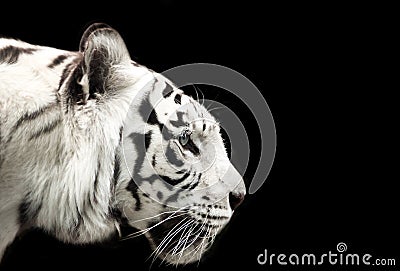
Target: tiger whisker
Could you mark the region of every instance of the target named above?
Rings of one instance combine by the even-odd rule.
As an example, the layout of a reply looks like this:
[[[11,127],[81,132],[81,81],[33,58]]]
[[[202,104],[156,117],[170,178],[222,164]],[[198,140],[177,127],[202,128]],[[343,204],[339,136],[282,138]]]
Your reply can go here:
[[[128,235],[125,237],[120,240],[123,241],[138,237],[145,234],[154,228],[158,226],[168,220],[174,218],[182,216],[187,214],[180,214],[182,215],[178,215],[165,220],[161,221],[158,223],[150,227],[139,231]]]
[[[199,97],[197,87],[196,89],[195,84],[192,84],[193,87],[196,93],[196,101],[199,101]]]
[[[192,226],[184,237],[185,241],[181,250],[179,251],[177,250],[181,247],[179,246],[178,246],[173,250],[171,255],[177,255],[179,253],[181,256],[183,252],[184,252],[186,248],[190,247],[191,244],[187,245],[188,241],[191,239],[188,239],[199,231],[199,228],[197,231],[193,232],[193,231],[196,226],[196,225],[194,222]]]
[[[200,243],[200,244],[195,247],[190,251],[187,252],[185,256],[188,255],[192,254],[192,256],[191,255],[190,260],[194,258],[193,257],[195,257],[197,254],[204,240]],[[195,242],[204,230],[204,227],[201,232],[200,232],[198,236],[196,236],[195,240]],[[194,243],[193,241],[192,243]]]
[[[202,93],[201,89],[196,86],[197,85],[192,84],[194,88],[196,91],[197,96],[197,100],[200,104],[204,106],[204,101],[205,103],[204,96],[205,98],[203,91]],[[198,95],[198,93],[199,91],[202,95],[202,101],[200,102]]]
[[[181,229],[186,227],[186,226],[192,222],[192,220],[191,220],[184,222],[189,218],[185,218],[182,220],[173,227],[163,239],[156,249],[152,254],[155,254],[154,257],[155,258],[159,256],[169,243],[172,239]],[[176,226],[177,228],[179,225],[179,228],[175,230]],[[157,251],[158,249],[158,253]]]
[[[164,249],[163,245],[168,239],[173,238],[172,234],[178,232],[181,228],[183,225],[179,226],[181,227],[175,231],[176,226],[177,227],[187,219],[188,218],[185,218],[182,220],[170,230],[169,230],[168,234],[164,237],[162,241],[156,248],[149,256],[146,261],[152,258],[151,264],[150,266],[151,268],[153,264],[157,257],[162,253],[165,248]]]
[[[144,234],[148,232],[155,227],[156,227],[165,222],[173,218],[179,217],[187,214],[188,213],[190,212],[186,211],[183,214],[175,215],[177,212],[186,207],[182,207],[182,208],[176,211],[169,216],[165,219],[150,227],[139,231],[131,234],[120,240],[125,240],[137,237]]]
[[[205,247],[206,242],[205,241],[209,239],[203,239],[200,246],[201,247],[200,252],[199,254],[198,252],[198,260],[197,267],[200,263],[201,257],[203,254],[204,249],[206,246]],[[205,234],[206,236],[210,234],[209,233],[211,229],[210,226],[207,230],[206,234]]]
[[[173,237],[177,235],[182,229],[184,229],[194,221],[192,220],[190,220],[186,222],[177,229],[178,230],[173,231],[179,224],[185,220],[186,220],[186,218],[180,222],[176,225],[175,225],[173,229],[169,231],[169,232],[157,248],[152,254],[154,253],[154,256],[153,263],[155,259],[160,256],[163,251],[167,248]],[[167,253],[163,260],[160,264],[162,264],[167,256],[168,256],[168,253]]]
[[[136,223],[142,221],[151,219],[161,216],[165,214],[173,213],[182,212],[188,212],[186,211],[181,210],[183,211],[176,210],[178,211],[169,211],[163,212],[159,214],[149,217],[145,218],[132,221],[129,221],[130,224]]]
[[[168,255],[173,256],[179,256],[176,266],[178,265],[180,259],[183,254],[184,251],[194,243],[197,239],[197,238],[201,233],[201,232],[204,228],[204,223],[201,228],[202,229],[197,230],[198,233],[200,231],[199,235],[197,235],[189,245],[186,245],[186,241],[185,244],[179,253],[174,253],[179,249],[176,247],[180,246],[181,243],[179,241],[183,240],[181,238],[178,240],[178,244],[166,255],[161,263],[162,264],[165,260]],[[189,234],[191,234],[186,238],[189,239],[190,235],[192,235],[193,228],[195,225],[192,225],[191,228],[188,233]],[[191,225],[187,225],[185,229],[189,227]],[[176,244],[177,242],[176,240],[172,245]],[[193,219],[192,223],[193,222],[192,224],[194,224],[195,221]],[[182,236],[184,233],[183,231]]]
[[[191,243],[186,247],[190,247],[193,244],[199,239],[201,235],[204,230],[204,228],[207,224],[208,220],[208,213],[207,215],[203,222],[201,228],[200,226],[199,233],[192,239]],[[197,245],[196,247],[187,253],[186,252],[185,256],[191,254],[193,252],[194,252],[192,257],[189,259],[191,259],[195,256],[198,251],[199,250],[195,248],[199,247]]]
[[[187,245],[188,242],[191,235],[192,237],[193,233],[192,235],[193,230],[193,226],[188,233],[184,244],[183,247],[180,252],[179,255],[177,262],[178,264],[180,260],[184,254],[185,250],[190,247],[193,243],[194,242],[192,242]],[[194,241],[197,239],[196,237]],[[194,234],[196,234],[195,232]]]
[[[210,109],[207,109],[210,114],[211,112],[217,110],[226,109],[226,107],[221,107],[223,106],[219,107],[215,107]],[[211,105],[210,106],[211,108]]]
[[[212,237],[211,242],[210,240],[210,245],[212,245],[213,244],[215,240],[217,235],[223,226],[222,223],[215,232]]]
[[[178,250],[181,246],[183,244],[184,244],[182,240],[187,239],[186,235],[187,236],[189,237],[190,233],[195,226],[195,222],[193,222],[192,224],[191,222],[191,227],[189,228],[187,232],[186,231],[186,230],[188,227],[185,228],[181,235],[181,236],[177,242],[177,245],[176,245],[171,253],[171,255],[175,255]],[[176,243],[175,241],[174,245]],[[183,248],[184,250],[184,247]]]

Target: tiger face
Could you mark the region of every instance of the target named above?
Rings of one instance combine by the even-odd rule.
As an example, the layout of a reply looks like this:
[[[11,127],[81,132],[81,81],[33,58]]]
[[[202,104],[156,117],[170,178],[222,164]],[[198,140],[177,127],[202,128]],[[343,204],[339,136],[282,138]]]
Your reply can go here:
[[[184,264],[199,260],[204,251],[211,245],[217,235],[230,219],[234,210],[243,200],[246,192],[243,180],[229,160],[220,131],[220,125],[204,106],[194,99],[186,95],[165,78],[157,74],[150,81],[144,98],[139,104],[135,103],[128,114],[123,133],[123,153],[126,168],[131,176],[127,189],[131,192],[131,199],[123,207],[123,213],[131,226],[140,230],[132,236],[145,234],[154,250],[153,256],[174,264]],[[145,123],[138,125],[138,119]]]

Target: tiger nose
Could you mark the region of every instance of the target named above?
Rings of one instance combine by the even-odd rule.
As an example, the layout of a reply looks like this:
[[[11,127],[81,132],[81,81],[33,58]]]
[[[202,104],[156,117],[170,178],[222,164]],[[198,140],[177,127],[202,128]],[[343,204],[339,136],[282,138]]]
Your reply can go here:
[[[241,192],[230,192],[229,195],[229,200],[230,206],[232,210],[232,211],[236,209],[243,201],[245,196],[245,193]]]

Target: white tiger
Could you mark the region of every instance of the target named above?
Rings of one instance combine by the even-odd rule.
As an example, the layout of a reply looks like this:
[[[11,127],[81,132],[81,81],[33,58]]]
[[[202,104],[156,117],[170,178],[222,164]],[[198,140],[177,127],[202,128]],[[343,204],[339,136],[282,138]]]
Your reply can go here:
[[[215,236],[229,220],[235,207],[241,203],[246,193],[242,178],[229,161],[219,129],[219,125],[208,111],[194,99],[186,95],[166,78],[131,60],[123,40],[115,30],[104,24],[94,24],[87,29],[82,38],[79,53],[32,45],[15,39],[0,39],[0,259],[8,246],[19,233],[33,227],[40,228],[66,242],[78,244],[102,241],[119,232],[121,223],[127,223],[139,231],[133,235],[145,234],[154,250],[154,256],[174,264],[185,264],[198,260],[212,242]]]

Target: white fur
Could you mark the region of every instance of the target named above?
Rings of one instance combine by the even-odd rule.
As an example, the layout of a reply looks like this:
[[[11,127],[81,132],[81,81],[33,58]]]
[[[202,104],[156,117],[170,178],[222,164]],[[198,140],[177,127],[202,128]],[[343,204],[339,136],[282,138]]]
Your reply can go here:
[[[228,222],[233,212],[229,206],[228,193],[234,190],[245,194],[243,182],[228,160],[217,122],[202,106],[174,86],[172,95],[165,99],[161,94],[167,83],[173,86],[166,78],[132,62],[122,40],[115,31],[105,28],[88,33],[84,52],[69,52],[46,47],[35,46],[16,40],[0,39],[0,50],[9,46],[34,49],[33,53],[20,53],[17,63],[0,63],[0,260],[5,249],[22,230],[35,226],[44,229],[61,240],[73,243],[87,243],[104,240],[119,230],[119,221],[109,210],[119,210],[132,226],[144,231],[150,224],[162,220],[159,214],[189,205],[191,220],[203,223],[202,214],[208,213],[221,219],[208,222],[210,234],[215,234]],[[158,125],[148,125],[142,118],[139,109],[144,99],[148,99],[158,116],[158,120],[175,135],[179,134],[182,128],[173,127],[169,121],[176,120],[176,112],[182,109],[192,131],[193,142],[200,147],[201,155],[197,157],[188,151],[180,149],[178,140],[174,137],[168,140],[164,139]],[[168,146],[185,164],[179,168],[196,173],[176,187],[189,186],[199,178],[199,185],[194,191],[201,192],[173,191],[163,182],[159,181],[138,183],[137,200],[128,189],[132,175],[136,174],[145,180],[155,174],[177,179],[182,175],[177,173],[177,168],[169,163],[164,151]],[[90,87],[93,64],[97,52],[103,52],[107,75],[102,85],[105,91],[93,93]],[[135,133],[142,134],[151,132],[152,139],[139,172],[131,172],[140,154],[129,136]],[[175,256],[167,253],[162,256],[171,263],[186,263],[197,259],[190,256]],[[49,69],[49,64],[60,55],[67,56],[63,63]],[[70,94],[74,86],[81,92],[81,100],[72,101]],[[122,161],[118,179],[114,181],[114,168],[116,161]],[[157,245],[149,231],[146,235],[154,249]],[[182,95],[181,104],[175,103],[173,97],[178,94]],[[175,195],[176,199],[173,203],[165,200]],[[203,123],[208,123],[206,132],[201,129]],[[154,155],[157,163],[154,168],[151,163]],[[125,126],[121,142],[120,128]],[[162,192],[163,200],[154,200]],[[82,72],[78,80],[73,76]],[[201,257],[202,250],[195,252]],[[140,203],[140,210],[134,207]]]

